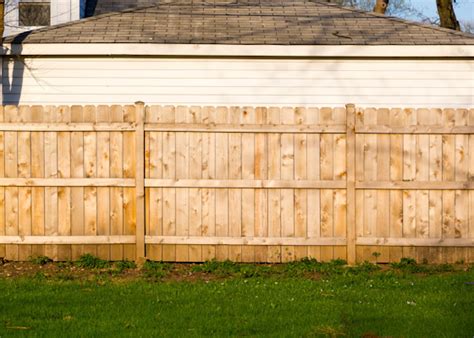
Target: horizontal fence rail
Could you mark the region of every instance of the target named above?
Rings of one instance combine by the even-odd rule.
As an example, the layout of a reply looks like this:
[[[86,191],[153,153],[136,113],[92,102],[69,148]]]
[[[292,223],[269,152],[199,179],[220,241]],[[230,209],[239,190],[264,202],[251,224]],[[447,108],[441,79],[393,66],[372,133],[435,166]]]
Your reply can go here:
[[[344,108],[149,106],[139,103],[126,106],[5,106],[0,110],[0,256],[10,260],[25,260],[32,256],[45,255],[57,260],[76,259],[86,252],[111,260],[150,258],[154,260],[196,262],[213,259],[255,262],[281,262],[310,257],[320,260],[345,259],[350,263],[365,261],[391,262],[407,256],[432,262],[474,262],[474,109],[364,109],[349,105]]]

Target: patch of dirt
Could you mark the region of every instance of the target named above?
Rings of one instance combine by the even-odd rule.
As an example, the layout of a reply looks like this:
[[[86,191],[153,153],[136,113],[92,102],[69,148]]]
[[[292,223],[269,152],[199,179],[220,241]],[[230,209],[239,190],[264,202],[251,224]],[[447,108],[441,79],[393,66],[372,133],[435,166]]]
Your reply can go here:
[[[149,272],[148,274],[143,270],[139,268],[127,269],[120,271],[113,266],[109,268],[99,269],[89,269],[79,267],[73,264],[63,263],[49,263],[42,265],[29,262],[12,262],[4,261],[0,263],[0,278],[11,279],[24,277],[35,278],[42,278],[56,280],[78,280],[104,282],[108,281],[121,282],[136,280],[140,278],[151,281],[181,281],[192,282],[221,280],[226,278],[217,275],[200,272],[195,272],[191,269],[196,264],[186,264],[182,263],[176,264],[172,264],[171,270],[164,272],[162,277],[159,273]]]

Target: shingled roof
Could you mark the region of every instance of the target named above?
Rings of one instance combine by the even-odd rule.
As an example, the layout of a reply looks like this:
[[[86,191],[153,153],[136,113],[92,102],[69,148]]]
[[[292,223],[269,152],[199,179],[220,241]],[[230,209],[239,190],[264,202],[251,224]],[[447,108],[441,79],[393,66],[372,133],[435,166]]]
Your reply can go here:
[[[247,45],[474,45],[474,36],[468,34],[383,16],[312,0],[162,0],[156,5],[105,14],[74,22],[45,28],[11,37],[6,38],[6,43],[143,43],[166,44],[224,44]]]

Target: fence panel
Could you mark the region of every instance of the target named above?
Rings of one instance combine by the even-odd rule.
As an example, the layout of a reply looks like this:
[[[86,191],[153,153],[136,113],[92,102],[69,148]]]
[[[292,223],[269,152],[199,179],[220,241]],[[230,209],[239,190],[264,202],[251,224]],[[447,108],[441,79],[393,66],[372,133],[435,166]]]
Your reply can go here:
[[[86,252],[111,260],[150,258],[155,260],[193,262],[215,259],[254,262],[282,262],[308,257],[324,260],[343,258],[352,263],[365,260],[388,262],[410,257],[431,262],[474,261],[474,109],[357,109],[351,104],[345,108],[243,107],[202,107],[148,106],[138,103],[130,106],[4,106],[0,111],[0,256],[10,260],[25,260],[32,256],[45,255],[57,260],[76,259]]]
[[[108,259],[135,259],[135,173],[134,126],[127,122],[134,121],[135,107],[107,106],[58,106],[32,106],[6,106],[1,112],[2,127],[1,138],[2,176],[0,193],[4,217],[0,217],[4,226],[0,228],[3,234],[8,237],[1,249],[0,255],[12,260],[26,260],[30,256],[45,255],[56,260],[76,259],[86,252]]]
[[[474,126],[473,111],[462,109],[420,109],[416,110],[408,109],[367,109],[357,112],[356,137],[358,159],[356,176],[357,202],[357,254],[359,260],[395,261],[403,257],[411,257],[432,262],[472,261],[474,218],[473,196],[474,175]],[[381,253],[377,259],[372,256],[373,252]]]
[[[310,256],[320,259],[346,258],[345,238],[346,234],[346,200],[345,187],[346,169],[345,156],[335,156],[339,153],[345,154],[345,109],[264,108],[212,107],[163,107],[153,106],[147,108],[146,143],[149,147],[146,166],[147,208],[150,212],[147,221],[147,248],[151,258],[175,261],[201,261],[215,258],[222,260],[276,262],[292,260]]]

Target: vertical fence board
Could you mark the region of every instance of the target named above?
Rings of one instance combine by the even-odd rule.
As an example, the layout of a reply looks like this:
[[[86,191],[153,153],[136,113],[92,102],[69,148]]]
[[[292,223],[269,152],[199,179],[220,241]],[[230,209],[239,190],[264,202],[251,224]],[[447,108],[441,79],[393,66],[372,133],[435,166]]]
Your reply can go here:
[[[216,236],[216,189],[203,189],[201,193],[202,203],[202,224],[201,235],[204,237],[212,237]],[[204,133],[202,136],[202,179],[216,179],[216,133]],[[216,123],[216,109],[213,107],[203,107],[201,115],[202,123],[208,125],[212,125]],[[216,258],[216,245],[202,245],[202,261],[209,261]]]
[[[172,188],[163,188],[163,235],[168,236],[176,235],[176,189]],[[165,132],[163,138],[163,178],[167,178],[172,179],[176,178],[176,137],[175,133]],[[164,122],[175,122],[175,112],[174,107],[161,107],[160,112],[160,120]],[[163,245],[163,260],[168,261],[176,261],[176,245]]]
[[[229,235],[229,189],[216,189],[216,202],[215,206],[216,210],[216,216],[215,220],[216,224],[216,236],[225,237]],[[223,133],[216,133],[216,179],[229,179],[229,134]],[[216,124],[224,124],[228,123],[228,107],[217,107],[215,121]],[[229,247],[222,245],[216,245],[216,259],[221,261],[229,259]]]
[[[146,209],[149,216],[147,223],[147,235],[162,236],[163,234],[163,193],[161,188],[147,188],[148,194],[146,200]],[[157,132],[145,132],[149,140],[145,153],[149,152],[149,168],[146,178],[162,178],[163,172],[163,133]],[[162,245],[156,244],[148,244],[146,254],[149,259],[160,261],[163,260],[162,251]],[[146,122],[154,123],[159,121],[159,111],[156,106],[147,107],[146,114]]]
[[[103,236],[110,235],[110,192],[108,187],[97,188],[97,234]],[[110,174],[110,132],[97,132],[97,177],[102,178],[108,178]],[[110,110],[108,106],[97,106],[96,121],[106,123],[110,121]],[[107,245],[97,245],[97,254],[99,258],[110,260],[110,247]]]
[[[254,235],[258,237],[268,237],[268,191],[264,189],[255,189],[255,198]],[[254,175],[255,179],[268,179],[268,143],[267,135],[262,133],[256,133],[255,138],[254,165]],[[262,262],[268,262],[267,248],[264,246],[257,246],[254,248],[255,252],[255,261]],[[255,123],[261,125],[265,124],[267,119],[267,108],[256,108],[255,113]]]
[[[58,187],[58,235],[63,236],[71,236],[71,187]],[[71,136],[69,132],[58,132],[57,138],[58,152],[58,178],[71,178]],[[71,121],[70,108],[67,106],[60,106],[56,111],[56,121],[68,123]],[[71,260],[71,245],[62,245],[58,247],[58,260]],[[104,217],[108,217],[107,213]]]
[[[18,213],[19,203],[18,199],[19,189],[18,187],[5,187],[5,211],[6,235],[18,235]],[[18,172],[17,168],[18,164],[18,136],[16,132],[4,132],[5,152],[5,177],[12,178],[18,177]],[[18,118],[18,108],[11,106],[5,106],[5,122],[17,122]],[[7,245],[5,257],[9,260],[18,260],[19,256],[19,245]]]
[[[58,234],[58,187],[45,187],[45,235],[52,235],[54,236]],[[46,132],[44,136],[45,174],[45,178],[56,178],[58,170],[57,163],[58,163],[57,142],[57,132]],[[53,259],[57,259],[57,252],[58,248],[57,246],[47,245],[45,248],[45,255]],[[54,123],[55,119],[54,112],[51,110],[50,121]]]
[[[44,178],[44,133],[40,132],[31,132],[31,176],[34,178]],[[44,187],[32,187],[32,235],[40,236],[45,234],[44,231]],[[31,107],[31,114],[32,122],[43,122],[43,108],[39,106]],[[39,256],[44,255],[44,245],[32,245],[32,256]],[[70,152],[69,148],[65,151]]]
[[[123,235],[123,224],[124,220],[123,215],[123,187],[111,187],[109,191],[110,213],[110,235]],[[110,132],[110,144],[109,148],[110,154],[110,166],[109,171],[112,178],[123,178],[123,133],[114,131],[115,132]],[[123,122],[124,116],[122,107],[118,106],[110,106],[110,122]],[[110,245],[110,258],[113,260],[122,260],[124,256],[124,250],[123,245],[119,244]]]
[[[234,237],[242,237],[242,189],[229,189],[229,236]],[[241,179],[242,157],[242,135],[239,133],[229,135],[229,179]],[[242,250],[241,246],[236,245],[229,248],[229,259],[236,261],[241,261]],[[235,110],[230,112],[235,113]]]
[[[268,190],[268,237],[281,237],[281,190],[279,189]],[[281,179],[281,134],[271,133],[268,136],[268,179]],[[267,253],[268,262],[281,262],[282,253],[281,246],[275,246],[268,246]],[[267,115],[267,124],[280,124],[280,108],[269,108]]]
[[[242,237],[254,237],[255,235],[254,229],[255,225],[255,211],[256,207],[255,202],[255,189],[242,189]],[[246,133],[242,135],[242,180],[255,180],[255,133]],[[255,110],[250,107],[244,107],[242,110],[241,121],[242,125],[255,124]],[[252,246],[242,246],[242,261],[247,262],[251,262],[255,260],[255,248]]]
[[[84,235],[84,187],[75,187],[71,189],[71,233],[73,236]],[[70,148],[71,156],[71,177],[76,178],[80,178],[84,177],[84,141],[83,132],[71,132],[71,150]],[[79,106],[73,106],[71,109],[71,122],[77,122],[75,123],[83,122],[83,109]],[[71,245],[71,258],[75,260],[79,258],[83,253],[83,245]]]
[[[84,187],[84,220],[85,224],[84,233],[86,235],[95,236],[98,234],[97,229],[97,187]],[[84,177],[89,178],[97,177],[97,132],[84,132]],[[84,110],[84,122],[96,122],[96,110],[94,106],[86,106]],[[94,245],[84,245],[84,253],[89,253],[95,256],[97,255],[97,247]]]
[[[19,188],[19,235],[24,236],[31,235],[32,219],[31,208],[32,190],[29,186],[25,188]],[[31,173],[31,136],[30,132],[18,132],[18,176],[24,178],[30,177]],[[32,255],[31,246],[29,245],[24,245],[19,248],[19,260],[27,260]],[[29,107],[19,107],[20,120],[28,122],[31,120],[30,112],[31,112]]]
[[[321,180],[333,180],[334,176],[334,134],[321,134],[320,139],[320,174]],[[333,192],[330,190],[321,190],[321,214],[321,220],[320,222],[321,228],[320,232],[322,237],[332,237],[334,233],[333,222]],[[321,124],[333,124],[332,110],[327,108],[322,108],[320,112],[320,120]],[[334,248],[329,246],[327,247],[321,247],[321,260],[326,261],[334,258]]]

